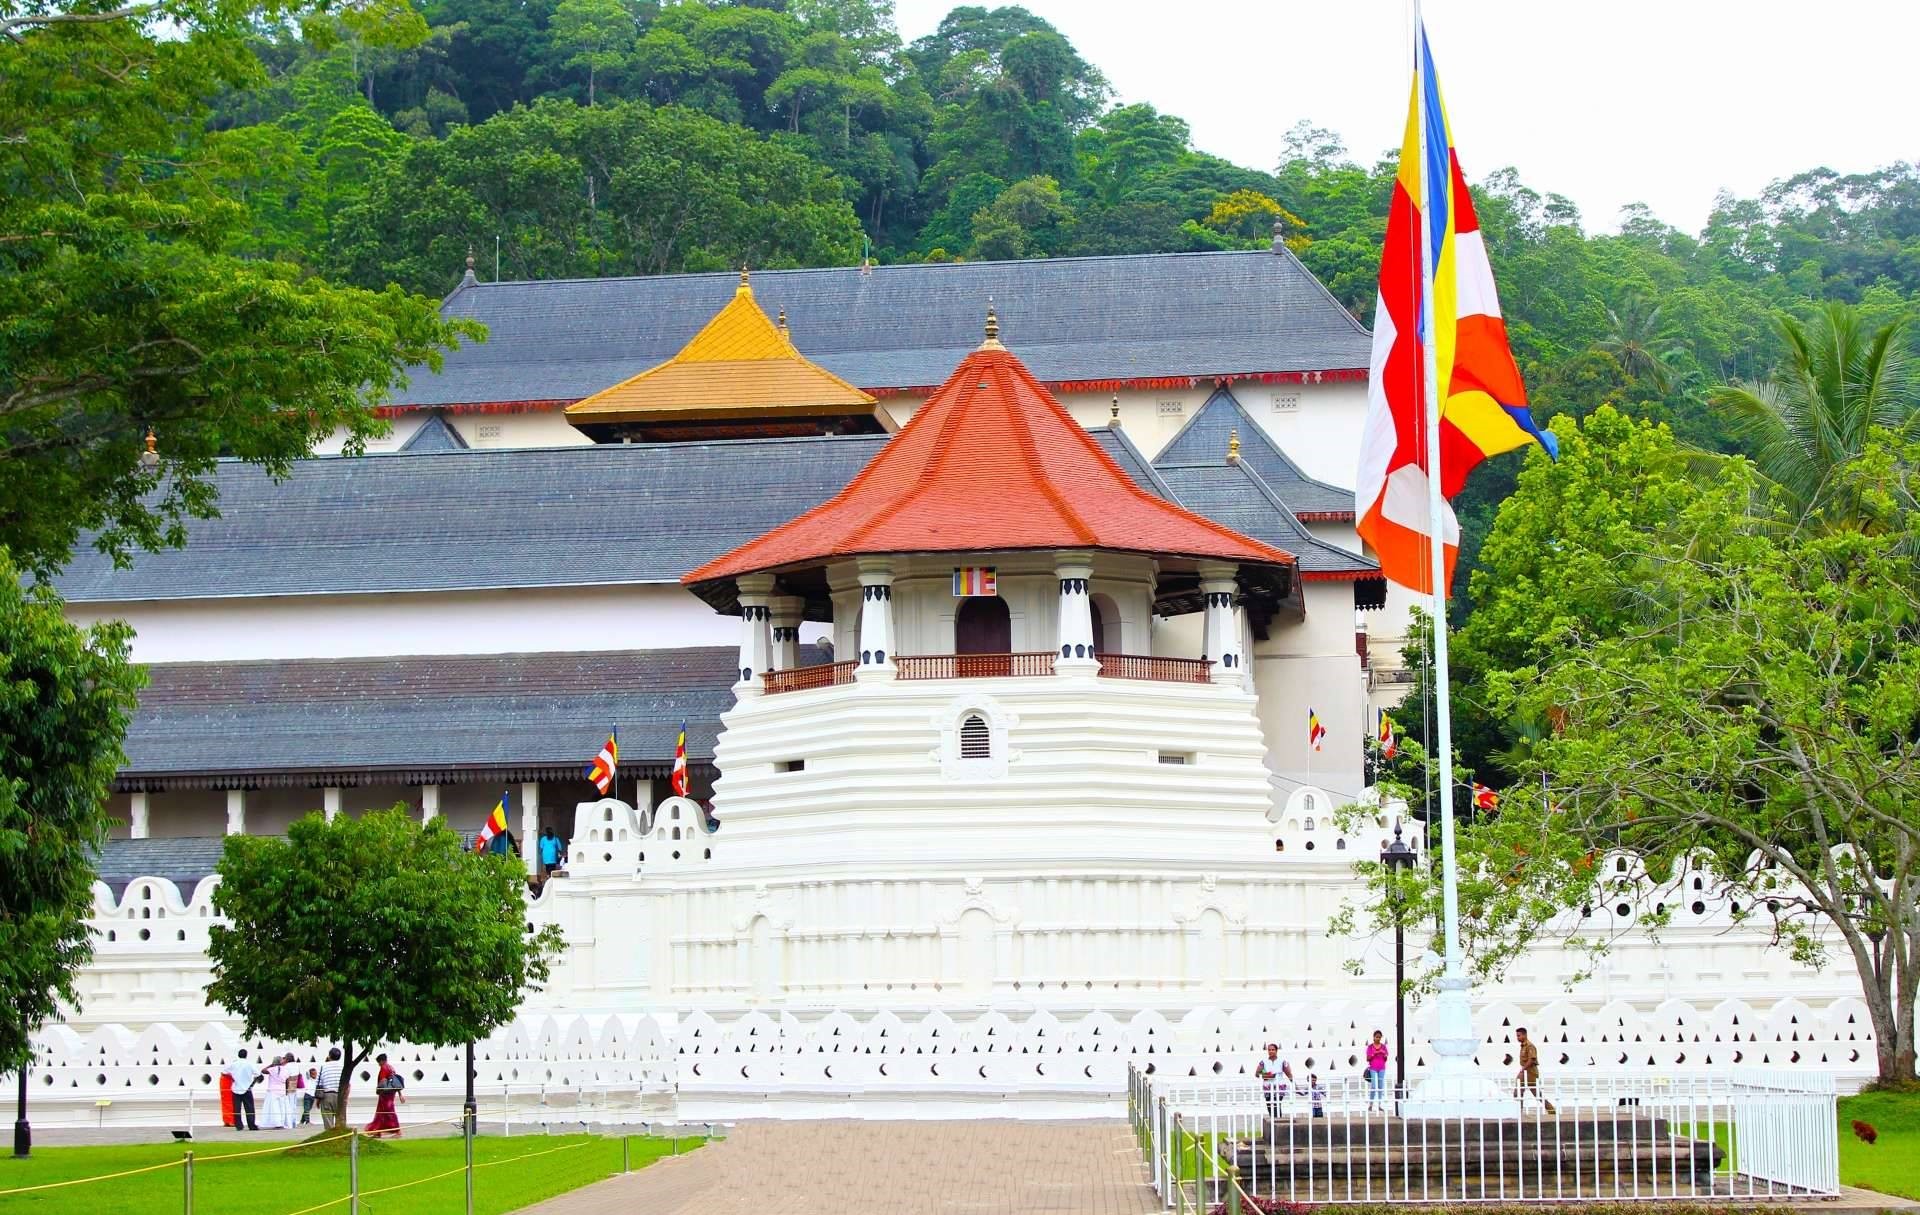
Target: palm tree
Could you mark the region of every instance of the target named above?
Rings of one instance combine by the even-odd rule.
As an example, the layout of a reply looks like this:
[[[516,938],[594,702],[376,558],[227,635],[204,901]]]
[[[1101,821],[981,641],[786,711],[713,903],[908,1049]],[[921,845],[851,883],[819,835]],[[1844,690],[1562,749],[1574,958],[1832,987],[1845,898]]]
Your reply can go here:
[[[1671,386],[1671,368],[1668,361],[1680,350],[1680,343],[1670,335],[1662,332],[1661,309],[1657,304],[1651,305],[1640,295],[1629,295],[1618,310],[1607,307],[1608,333],[1595,344],[1598,349],[1612,356],[1628,375],[1645,380],[1663,394]]]
[[[1739,381],[1710,390],[1707,402],[1730,421],[1761,474],[1781,491],[1788,505],[1802,516],[1824,505],[1833,470],[1861,454],[1870,431],[1877,426],[1920,435],[1920,404],[1908,373],[1908,356],[1902,337],[1909,319],[1903,315],[1876,327],[1853,306],[1832,301],[1808,323],[1783,313],[1776,319],[1787,356],[1767,382]]]

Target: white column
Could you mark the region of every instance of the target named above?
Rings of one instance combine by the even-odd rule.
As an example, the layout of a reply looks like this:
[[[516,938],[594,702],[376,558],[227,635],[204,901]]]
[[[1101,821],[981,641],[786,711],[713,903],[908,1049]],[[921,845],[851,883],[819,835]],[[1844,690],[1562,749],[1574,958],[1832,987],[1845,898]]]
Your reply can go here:
[[[860,558],[857,562],[862,595],[859,637],[859,666],[855,673],[857,680],[893,680],[897,675],[892,637],[893,633],[892,564],[888,558]]]
[[[1204,562],[1199,565],[1200,585],[1204,604],[1203,657],[1212,661],[1211,676],[1216,683],[1238,683],[1242,681],[1240,630],[1235,614],[1236,580],[1237,567],[1231,564]]]
[[[804,602],[797,596],[777,596],[772,601],[772,670],[790,670],[800,665],[798,637]]]
[[[1241,684],[1247,692],[1254,692],[1252,669],[1254,659],[1251,623],[1244,604],[1236,604],[1233,613],[1234,635],[1239,641],[1238,661],[1241,671]]]
[[[1064,551],[1056,555],[1055,563],[1059,584],[1059,599],[1057,629],[1057,652],[1054,662],[1054,674],[1064,676],[1085,676],[1097,673],[1100,664],[1094,654],[1090,585],[1092,566],[1091,553]]]
[[[520,847],[526,871],[530,876],[536,874],[538,862],[539,803],[540,787],[539,782],[526,782],[521,784],[520,793],[521,821],[520,826]]]
[[[760,676],[773,667],[770,629],[772,592],[774,579],[771,575],[748,575],[737,579],[738,598],[741,606],[742,630],[738,661],[739,678],[734,687],[737,697],[760,695],[764,690]]]
[[[149,794],[143,791],[135,791],[130,794],[129,832],[131,838],[138,839],[150,838]]]
[[[226,833],[230,835],[246,835],[245,818],[245,791],[241,789],[229,789],[226,795],[227,824]]]
[[[440,787],[436,785],[422,785],[422,825],[428,823],[440,813],[439,800]]]
[[[326,822],[332,822],[338,817],[341,811],[341,803],[342,792],[340,787],[333,786],[323,788],[323,815]]]

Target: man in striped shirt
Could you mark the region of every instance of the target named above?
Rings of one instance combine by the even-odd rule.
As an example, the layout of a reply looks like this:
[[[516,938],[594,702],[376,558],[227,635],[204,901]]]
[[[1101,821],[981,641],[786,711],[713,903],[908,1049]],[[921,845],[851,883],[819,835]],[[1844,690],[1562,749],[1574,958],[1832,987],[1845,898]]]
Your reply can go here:
[[[317,1086],[316,1099],[321,1111],[324,1128],[333,1129],[342,1122],[343,1112],[340,1106],[340,1090],[343,1068],[341,1051],[338,1046],[329,1049],[326,1061],[320,1066]]]

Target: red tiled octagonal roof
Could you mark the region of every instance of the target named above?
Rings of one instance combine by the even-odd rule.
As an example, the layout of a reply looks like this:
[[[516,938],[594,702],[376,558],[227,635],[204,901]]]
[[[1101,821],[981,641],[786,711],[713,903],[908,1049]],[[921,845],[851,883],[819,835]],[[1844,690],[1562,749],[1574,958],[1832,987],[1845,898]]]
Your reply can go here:
[[[1015,356],[991,339],[970,355],[838,496],[683,576],[690,585],[862,555],[1086,548],[1292,567],[1293,556],[1165,501],[1138,488]]]

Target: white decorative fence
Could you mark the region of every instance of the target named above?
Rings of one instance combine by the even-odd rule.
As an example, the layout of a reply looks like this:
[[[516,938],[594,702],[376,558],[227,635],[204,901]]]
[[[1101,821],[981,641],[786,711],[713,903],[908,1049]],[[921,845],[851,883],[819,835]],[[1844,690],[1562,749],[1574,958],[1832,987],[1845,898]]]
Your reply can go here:
[[[603,1122],[642,1111],[655,1118],[819,1117],[1118,1116],[1125,1104],[1131,1071],[1160,1082],[1247,1083],[1265,1042],[1278,1042],[1298,1075],[1317,1074],[1331,1086],[1359,1083],[1365,1042],[1376,1028],[1392,1033],[1391,1009],[1383,1002],[1328,1001],[1197,1009],[1175,1018],[1156,1011],[986,1010],[963,1016],[941,1010],[827,1011],[815,1016],[749,1011],[723,1015],[697,1011],[673,1019],[619,1014],[530,1014],[476,1045],[476,1068],[483,1104],[506,1120],[561,1118]],[[1786,998],[1762,1009],[1730,999],[1705,1010],[1673,1000],[1642,1011],[1619,1001],[1588,1012],[1565,1000],[1524,1009],[1508,1001],[1486,1004],[1476,1013],[1483,1041],[1476,1060],[1484,1075],[1512,1075],[1517,1025],[1529,1026],[1549,1076],[1618,1075],[1645,1079],[1766,1059],[1784,1074],[1839,1074],[1850,1086],[1871,1075],[1872,1043],[1857,1002],[1842,1000],[1817,1008]],[[303,1068],[322,1057],[313,1045],[245,1037],[229,1022],[44,1030],[29,1085],[37,1123],[175,1125],[216,1116],[219,1072],[242,1046],[255,1058],[291,1050]],[[417,1115],[456,1107],[462,1089],[463,1048],[389,1044]],[[1424,1075],[1427,1047],[1417,1036],[1409,1042],[1409,1076]]]
[[[1178,1210],[1259,1209],[1271,1203],[1415,1203],[1774,1199],[1832,1196],[1839,1192],[1835,1085],[1831,1074],[1737,1067],[1711,1072],[1593,1072],[1552,1077],[1523,1092],[1511,1084],[1496,1100],[1428,1099],[1407,1106],[1391,1092],[1375,1098],[1356,1077],[1326,1082],[1296,1069],[1296,1082],[1271,1085],[1257,1079],[1157,1077],[1136,1066],[1128,1073],[1129,1118],[1165,1205]]]

